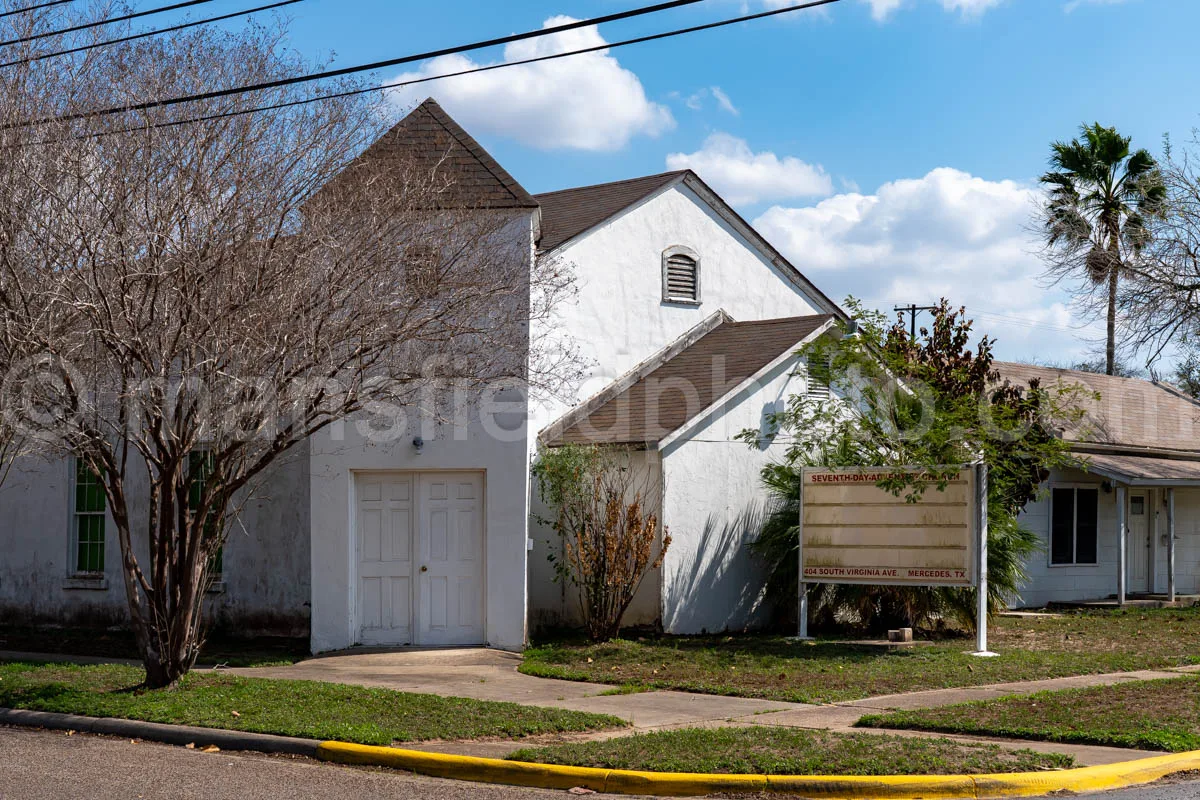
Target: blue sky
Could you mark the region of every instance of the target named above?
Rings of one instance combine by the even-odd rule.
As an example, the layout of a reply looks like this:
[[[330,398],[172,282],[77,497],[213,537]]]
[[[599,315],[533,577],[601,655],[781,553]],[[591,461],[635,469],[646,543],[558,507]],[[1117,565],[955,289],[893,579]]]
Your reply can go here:
[[[853,294],[880,308],[903,302],[928,303],[944,293],[976,315],[981,329],[999,337],[1000,356],[1070,363],[1093,350],[1097,329],[1056,290],[1043,288],[1030,222],[1051,139],[1073,136],[1081,122],[1097,120],[1134,136],[1135,143],[1158,152],[1164,132],[1183,142],[1200,121],[1194,36],[1200,25],[1200,4],[1183,0],[844,0],[829,7],[647,45],[424,85],[419,92],[392,97],[396,112],[428,93],[437,97],[529,190],[537,192],[692,166],[833,297]],[[413,0],[311,0],[292,7],[292,46],[314,59],[333,52],[336,65],[366,62],[541,26],[558,15],[584,18],[642,4],[639,0],[447,0],[437,4]],[[786,4],[791,0],[709,0],[696,6],[510,49],[470,54],[472,62],[494,62],[540,48],[540,52],[614,40]],[[452,61],[415,66],[411,73],[433,74],[456,66]]]

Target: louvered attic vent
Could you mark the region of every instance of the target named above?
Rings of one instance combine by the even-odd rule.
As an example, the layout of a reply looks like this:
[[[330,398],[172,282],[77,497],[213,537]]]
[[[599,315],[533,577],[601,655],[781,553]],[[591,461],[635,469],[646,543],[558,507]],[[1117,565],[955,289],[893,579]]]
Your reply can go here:
[[[699,267],[699,259],[687,253],[669,251],[663,254],[663,300],[669,302],[700,303]]]

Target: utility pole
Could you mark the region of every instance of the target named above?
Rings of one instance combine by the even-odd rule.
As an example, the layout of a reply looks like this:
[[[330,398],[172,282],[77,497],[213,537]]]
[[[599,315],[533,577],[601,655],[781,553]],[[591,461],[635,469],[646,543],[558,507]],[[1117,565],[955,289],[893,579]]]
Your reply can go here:
[[[915,344],[916,338],[916,322],[918,313],[922,311],[933,311],[937,310],[937,306],[918,306],[914,304],[906,306],[895,306],[893,311],[910,314],[910,338]]]

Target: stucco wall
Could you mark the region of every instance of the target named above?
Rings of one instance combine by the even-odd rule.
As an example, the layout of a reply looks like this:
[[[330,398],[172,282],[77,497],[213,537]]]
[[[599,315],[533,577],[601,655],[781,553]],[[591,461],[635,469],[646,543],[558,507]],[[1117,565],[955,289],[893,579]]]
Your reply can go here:
[[[52,623],[108,626],[128,623],[117,533],[110,516],[106,521],[104,582],[70,580],[75,566],[71,545],[72,475],[69,459],[27,459],[19,463],[0,492],[0,597],[0,619],[20,623]],[[217,592],[210,593],[207,608],[210,620],[224,630],[237,635],[269,634],[307,636],[309,614],[308,469],[307,444],[301,444],[272,468],[232,520],[223,556],[223,571]],[[146,544],[147,479],[143,467],[131,467],[128,487],[137,553],[144,569],[148,563]]]
[[[586,378],[573,398],[562,398],[534,410],[535,432],[581,400],[592,395],[721,308],[738,321],[818,314],[818,302],[807,295],[684,184],[678,184],[550,254],[576,273],[578,296],[560,306],[553,320],[538,323],[537,334],[545,327],[554,329],[556,337],[574,342],[588,366]],[[700,260],[701,303],[697,306],[662,302],[661,259],[664,249],[681,244],[696,252]]]
[[[407,408],[404,430],[386,441],[360,426],[364,418],[349,419],[323,430],[311,439],[311,515],[312,651],[320,652],[354,646],[359,633],[355,607],[357,592],[354,574],[357,562],[352,528],[354,472],[362,471],[483,471],[484,480],[485,635],[488,646],[505,649],[521,649],[526,641],[527,556],[530,441],[526,393],[518,390],[507,390],[457,404],[451,393],[429,393],[418,407]],[[527,266],[533,260],[533,215],[523,212],[506,212],[495,227],[492,257],[518,259]],[[496,316],[512,323],[507,351],[527,353],[529,338],[528,314],[521,308],[506,314],[501,308]],[[412,443],[417,435],[424,440],[420,452]],[[503,413],[488,413],[481,403]]]
[[[757,449],[734,439],[742,430],[755,429],[767,433],[766,416],[783,409],[789,395],[803,391],[804,378],[795,374],[804,368],[791,358],[763,376],[757,386],[748,387],[674,443],[667,446],[662,453],[665,484],[663,517],[672,541],[663,566],[663,628],[670,633],[687,634],[741,630],[762,626],[769,621],[773,606],[764,595],[766,566],[751,550],[768,496],[759,477],[764,465],[782,458],[787,442],[767,438]]]
[[[563,563],[564,551],[562,539],[546,521],[551,521],[553,512],[541,501],[536,485],[531,484],[532,505],[531,510],[530,537],[532,542],[529,595],[529,623],[531,635],[562,627],[577,627],[583,623],[578,589],[567,577],[557,578],[554,563]],[[658,627],[661,617],[662,569],[646,571],[640,586],[622,620],[624,627]],[[656,542],[656,547],[661,547],[663,527],[662,463],[660,453],[642,450],[629,453],[629,468],[641,476],[638,483],[655,502],[646,504],[646,510],[655,514],[660,521]],[[550,562],[546,554],[552,554],[556,562]]]
[[[1021,593],[1019,605],[1038,608],[1049,602],[1068,602],[1104,598],[1117,593],[1118,548],[1116,491],[1099,493],[1098,526],[1098,563],[1093,565],[1051,566],[1049,555],[1050,501],[1048,496],[1029,504],[1021,515],[1020,523],[1039,535],[1043,550],[1029,559],[1026,566],[1030,579]],[[1176,489],[1176,560],[1177,592],[1194,593],[1200,590],[1200,489]],[[1151,558],[1155,559],[1151,588],[1156,591],[1167,591],[1166,556],[1167,514],[1162,499],[1164,493],[1160,490],[1147,498],[1147,525],[1158,526],[1151,538]],[[1077,470],[1054,470],[1044,489],[1059,484],[1102,485],[1104,478]]]
[[[531,410],[531,437],[581,400],[588,398],[721,308],[738,321],[818,314],[818,300],[805,295],[798,286],[686,186],[679,184],[606,223],[551,255],[576,273],[578,295],[558,309],[554,319],[536,324],[535,334],[576,346],[588,369],[575,394],[539,404]],[[547,623],[559,614],[564,601],[562,587],[553,581],[553,568],[547,559],[555,544],[534,522],[530,533],[535,542],[530,557],[530,613],[533,620]],[[684,245],[700,255],[701,305],[695,306],[662,302],[661,253],[671,245]],[[714,499],[700,492],[701,510],[711,508]],[[533,496],[530,507],[539,514],[539,501]],[[762,408],[747,413],[757,417]]]

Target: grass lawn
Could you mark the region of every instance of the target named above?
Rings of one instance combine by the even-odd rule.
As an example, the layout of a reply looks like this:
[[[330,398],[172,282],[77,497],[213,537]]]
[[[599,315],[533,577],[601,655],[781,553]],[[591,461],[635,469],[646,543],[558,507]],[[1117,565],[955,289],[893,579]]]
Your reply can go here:
[[[132,631],[85,628],[0,625],[0,650],[110,658],[140,659]],[[308,656],[309,646],[307,638],[267,637],[256,637],[252,640],[237,639],[221,635],[211,635],[205,642],[198,663],[202,665],[221,664],[232,667],[270,666],[294,663]]]
[[[435,739],[516,738],[528,735],[624,727],[626,723],[615,717],[563,710],[317,682],[234,677],[217,673],[188,674],[177,689],[147,691],[136,688],[145,676],[142,669],[117,665],[87,665],[0,663],[0,707],[130,719],[381,745]]]
[[[1114,686],[1058,691],[916,711],[907,711],[864,718],[859,724],[873,727],[918,729],[944,732],[1045,740],[1056,742],[1092,744],[1178,752],[1200,749],[1200,677],[1189,676],[1175,679],[1131,682]]]
[[[885,736],[870,734],[840,734],[823,731],[767,727],[710,729],[685,729],[621,737],[601,742],[589,742],[519,750],[508,757],[513,760],[602,768],[676,772],[797,775],[848,775],[949,774],[1013,772],[1068,768],[1074,765],[1072,756],[1006,749],[993,745],[964,744],[945,739]]]
[[[972,638],[952,638],[895,651],[825,642],[799,643],[779,635],[667,637],[615,641],[599,645],[577,642],[553,643],[528,650],[520,671],[537,676],[800,702],[834,702],[902,692],[1173,666],[1200,662],[1200,609],[1093,611],[996,620],[989,630],[990,647],[1001,654],[999,658],[979,659],[965,654],[974,647]]]

